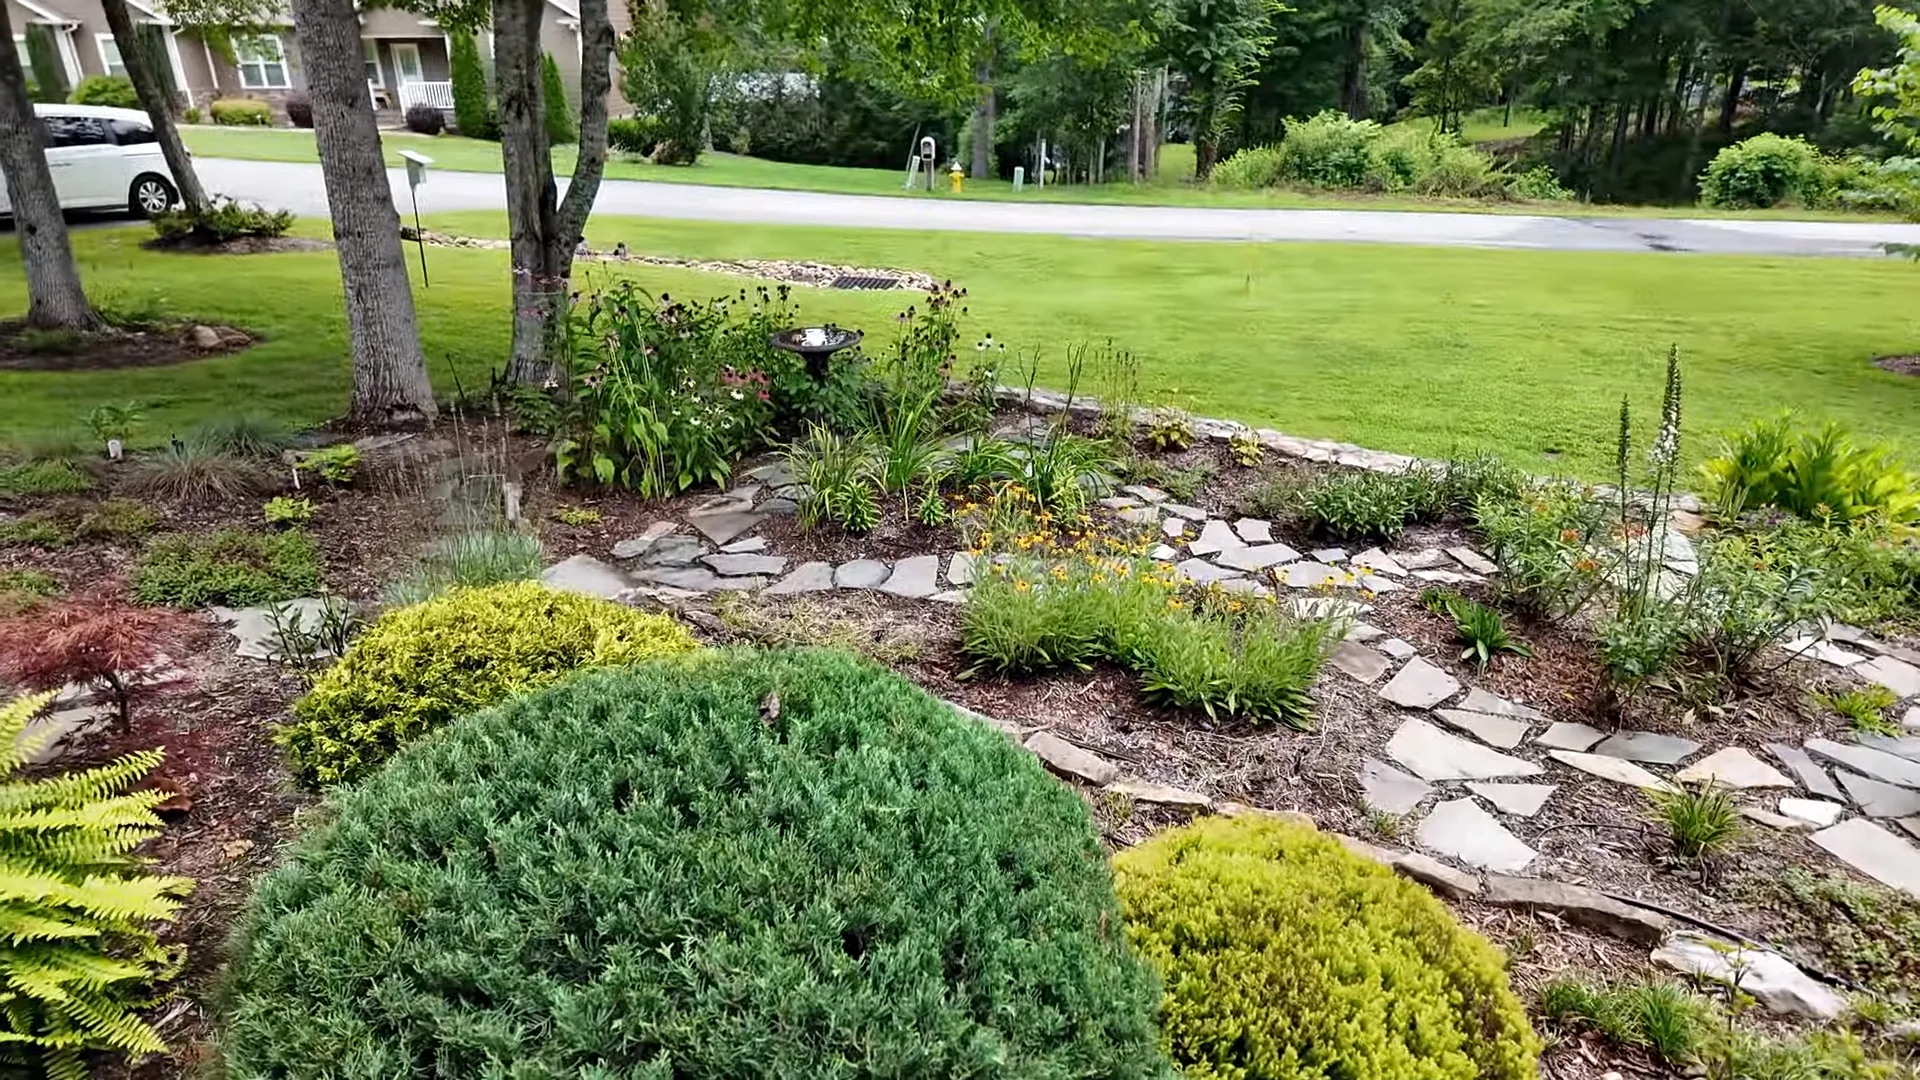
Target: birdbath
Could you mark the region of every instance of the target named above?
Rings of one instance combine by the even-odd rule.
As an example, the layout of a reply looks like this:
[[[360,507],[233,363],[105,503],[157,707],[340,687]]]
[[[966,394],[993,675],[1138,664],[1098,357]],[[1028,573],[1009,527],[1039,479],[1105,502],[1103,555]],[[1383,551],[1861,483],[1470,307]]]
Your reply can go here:
[[[860,331],[841,328],[830,324],[823,327],[807,327],[790,329],[771,334],[769,341],[773,347],[796,353],[804,358],[809,374],[816,382],[824,382],[828,376],[831,356],[835,353],[858,344],[863,339]]]

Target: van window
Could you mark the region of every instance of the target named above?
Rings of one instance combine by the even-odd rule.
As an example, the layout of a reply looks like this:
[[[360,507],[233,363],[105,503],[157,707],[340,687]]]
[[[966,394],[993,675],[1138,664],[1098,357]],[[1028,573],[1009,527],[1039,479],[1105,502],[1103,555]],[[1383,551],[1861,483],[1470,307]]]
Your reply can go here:
[[[91,117],[63,116],[56,115],[41,117],[45,130],[48,149],[55,148],[104,144],[109,141],[103,123],[98,119]]]
[[[155,133],[149,125],[133,121],[114,119],[107,122],[115,142],[121,145],[148,144],[156,142]]]

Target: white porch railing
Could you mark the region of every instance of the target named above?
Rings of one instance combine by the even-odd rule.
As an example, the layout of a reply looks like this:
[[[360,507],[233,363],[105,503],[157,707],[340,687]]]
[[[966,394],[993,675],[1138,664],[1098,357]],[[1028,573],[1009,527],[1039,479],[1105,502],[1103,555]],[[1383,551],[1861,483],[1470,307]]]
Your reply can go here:
[[[451,86],[449,81],[431,82],[404,82],[398,89],[398,107],[403,111],[417,104],[423,104],[437,109],[450,110],[454,107]]]

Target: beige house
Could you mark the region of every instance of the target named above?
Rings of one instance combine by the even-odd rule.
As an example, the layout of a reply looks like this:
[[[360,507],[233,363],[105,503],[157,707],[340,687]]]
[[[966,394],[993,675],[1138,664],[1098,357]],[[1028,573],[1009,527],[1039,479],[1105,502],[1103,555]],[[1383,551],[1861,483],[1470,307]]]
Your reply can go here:
[[[158,0],[126,0],[141,30],[162,39],[172,81],[185,106],[202,110],[215,98],[244,97],[270,101],[281,114],[286,97],[306,87],[291,17],[273,31],[232,38],[231,60],[209,45],[195,29],[173,25]],[[396,119],[410,104],[421,103],[452,109],[448,36],[435,20],[393,8],[377,8],[360,14],[368,90],[378,110]],[[125,70],[98,0],[0,0],[7,4],[22,65],[31,72],[26,36],[30,25],[45,26],[52,35],[68,89],[89,75],[123,75]],[[543,49],[553,55],[576,106],[582,53],[577,0],[547,0],[541,31]],[[483,58],[491,58],[491,33],[478,36]],[[620,22],[624,22],[624,5],[617,0],[609,8],[620,8]]]

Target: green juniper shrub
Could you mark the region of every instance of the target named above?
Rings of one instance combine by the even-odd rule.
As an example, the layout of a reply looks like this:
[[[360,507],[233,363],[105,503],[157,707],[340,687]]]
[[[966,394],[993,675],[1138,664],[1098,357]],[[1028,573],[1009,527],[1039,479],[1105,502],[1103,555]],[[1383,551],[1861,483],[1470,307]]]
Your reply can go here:
[[[1462,925],[1425,889],[1346,849],[1312,828],[1260,814],[1202,819],[1114,855],[1114,873],[1130,942],[1162,976],[1161,1037],[1176,1065],[1190,1080],[1316,1080],[1328,1077],[1423,1078],[1427,1080],[1532,1080],[1540,1048],[1493,945]]]
[[[40,571],[29,569],[0,569],[0,618],[9,618],[36,610],[49,599],[60,595],[64,590],[56,579]]]
[[[294,707],[294,719],[275,734],[297,779],[312,787],[357,780],[375,769],[400,748],[427,733],[512,695],[554,683],[579,669],[630,664],[694,649],[692,638],[672,619],[528,581],[474,588],[456,588],[426,602],[392,611],[377,620]]]
[[[414,605],[458,587],[477,587],[538,578],[544,567],[544,550],[537,534],[507,527],[465,529],[436,541],[418,563],[383,589],[382,600],[390,606]]]
[[[711,652],[579,676],[464,719],[333,798],[331,814],[298,842],[287,864],[263,879],[237,929],[223,1067],[232,1080],[323,1074],[347,1080],[417,1074],[633,1077],[1089,1077],[1172,1080],[1155,1042],[1153,973],[1128,951],[1106,863],[1084,803],[1014,744],[879,666],[841,653],[808,650]]]
[[[191,608],[215,604],[238,607],[278,602],[314,594],[321,584],[317,549],[310,534],[297,528],[277,533],[263,533],[229,527],[209,534],[175,534],[157,538],[148,547],[131,578],[135,596],[142,603]]]
[[[136,461],[128,476],[125,489],[131,493],[188,506],[205,507],[255,499],[273,488],[276,480],[260,463],[197,443],[175,440],[165,447]]]
[[[150,220],[158,241],[164,244],[177,244],[190,241],[209,244],[223,243],[244,237],[274,238],[284,235],[294,223],[294,215],[288,210],[271,210],[259,205],[243,205],[229,197],[216,195],[204,209],[185,207],[153,214]]]
[[[1899,700],[1894,693],[1885,687],[1876,685],[1860,689],[1816,691],[1812,696],[1817,703],[1848,719],[1856,732],[1893,737],[1902,735],[1901,724],[1886,713]]]
[[[0,467],[0,495],[30,495],[72,493],[90,490],[95,485],[92,476],[73,461],[54,459],[27,461]]]
[[[1846,524],[1873,518],[1896,525],[1920,523],[1920,480],[1884,447],[1859,445],[1839,423],[1829,422],[1818,429],[1799,430],[1797,418],[1790,411],[1722,437],[1721,452],[1702,466],[1710,498],[1721,516],[1730,520],[1755,508],[1776,507],[1813,522]]]

